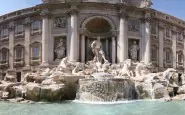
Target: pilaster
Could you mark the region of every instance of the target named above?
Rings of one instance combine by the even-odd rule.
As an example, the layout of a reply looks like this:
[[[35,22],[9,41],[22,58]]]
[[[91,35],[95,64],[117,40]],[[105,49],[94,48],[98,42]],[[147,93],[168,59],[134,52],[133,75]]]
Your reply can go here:
[[[9,69],[12,71],[14,68],[14,63],[13,65],[14,61],[14,31],[15,25],[14,27],[14,22],[10,22],[8,27],[9,31]]]
[[[44,67],[50,66],[49,65],[49,52],[48,54],[49,48],[49,10],[47,9],[43,9],[42,13],[41,11],[42,21],[42,62],[41,66]]]
[[[175,29],[172,29],[172,57],[173,55],[172,59],[173,63],[172,61],[173,65],[173,68],[177,68],[177,57],[176,53],[177,45],[177,33]]]
[[[164,59],[163,61],[164,53],[164,26],[163,28],[162,23],[159,23],[159,59],[158,57],[159,61],[159,68],[161,68],[162,69],[164,65]]]
[[[25,32],[25,50],[24,48],[25,52],[24,50],[25,57],[24,55],[25,59],[25,64],[26,68],[29,68],[30,64],[30,44],[31,30],[30,28],[32,27],[30,26],[31,24],[30,18],[26,18],[24,22]]]
[[[112,36],[112,55],[111,53],[112,57],[112,63],[116,63],[116,40],[115,36]]]
[[[83,35],[81,35],[81,60],[84,64],[85,62],[85,36]]]

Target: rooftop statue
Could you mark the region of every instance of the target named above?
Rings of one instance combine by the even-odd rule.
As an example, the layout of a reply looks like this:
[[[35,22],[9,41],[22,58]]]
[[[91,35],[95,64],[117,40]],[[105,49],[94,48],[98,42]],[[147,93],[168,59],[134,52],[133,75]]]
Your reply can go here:
[[[122,0],[123,3],[133,6],[141,8],[147,8],[152,6],[150,5],[154,4],[150,1],[152,0]]]
[[[128,5],[129,5],[141,8],[146,8],[151,6],[152,4],[151,0],[46,0],[42,0],[44,4],[45,3],[58,3],[73,2],[82,2],[80,1],[85,2],[91,2],[106,3],[111,3],[115,4],[116,3],[120,3],[120,2],[121,1],[121,3],[124,3]]]

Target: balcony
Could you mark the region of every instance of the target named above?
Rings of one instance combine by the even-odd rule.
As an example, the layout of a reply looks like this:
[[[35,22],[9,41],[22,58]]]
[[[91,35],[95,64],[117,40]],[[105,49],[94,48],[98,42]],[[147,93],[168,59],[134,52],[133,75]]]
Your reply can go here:
[[[5,61],[0,61],[0,69],[5,69],[9,67],[9,60],[3,60]]]
[[[32,36],[37,35],[41,35],[42,34],[42,30],[40,29],[33,29],[32,28],[31,33]]]
[[[14,67],[23,67],[24,65],[24,59],[22,58],[18,59],[14,59]]]
[[[24,37],[24,32],[17,32],[19,33],[15,33],[15,39],[23,39]]]
[[[184,69],[184,65],[183,62],[177,62],[177,68],[180,69]]]
[[[41,57],[31,57],[30,64],[30,65],[35,66],[42,64],[41,63]]]
[[[2,42],[9,41],[9,37],[7,36],[4,36],[0,39]]]

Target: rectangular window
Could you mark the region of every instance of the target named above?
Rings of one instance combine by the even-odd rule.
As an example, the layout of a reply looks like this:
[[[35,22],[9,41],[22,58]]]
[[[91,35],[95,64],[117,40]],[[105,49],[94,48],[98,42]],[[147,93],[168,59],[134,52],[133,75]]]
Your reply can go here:
[[[179,34],[178,32],[177,37],[178,41],[183,41],[183,39],[180,32]]]
[[[9,51],[5,50],[3,52],[2,50],[1,57],[2,55],[1,61],[6,62],[8,59],[8,52]]]
[[[170,62],[170,52],[166,52],[166,61],[169,62]]]
[[[32,57],[35,58],[39,58],[40,54],[40,52],[38,51],[40,51],[39,47],[32,47]]]
[[[1,36],[2,38],[7,37],[8,37],[8,29],[3,29],[1,32]]]
[[[41,27],[41,21],[39,20],[34,20],[32,23],[32,30],[39,30]]]
[[[15,55],[16,59],[22,59],[23,57],[23,51],[22,47],[18,47],[18,49],[17,47],[15,52],[16,54]]]
[[[183,63],[183,55],[181,54],[177,54],[177,62],[179,63]]]
[[[17,34],[21,34],[24,30],[24,26],[22,25],[17,25],[15,28],[15,33]]]
[[[157,57],[157,53],[156,49],[152,49],[152,59],[156,59]]]
[[[156,28],[156,24],[157,23],[153,22],[151,24],[151,32],[152,34],[156,34],[157,32]]]
[[[170,30],[168,29],[166,29],[166,37],[170,37]]]

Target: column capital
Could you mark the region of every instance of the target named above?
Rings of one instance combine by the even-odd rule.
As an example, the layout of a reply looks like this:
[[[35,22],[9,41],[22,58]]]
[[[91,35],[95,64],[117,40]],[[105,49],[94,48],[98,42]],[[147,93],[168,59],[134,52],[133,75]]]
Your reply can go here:
[[[8,25],[8,27],[9,31],[13,31],[15,27],[15,25],[13,21],[11,21]]]
[[[172,34],[177,34],[177,28],[174,26],[173,25],[171,32],[172,30]]]
[[[144,23],[149,22],[147,23],[151,22],[152,18],[150,17],[143,17],[145,18],[140,18],[141,22]]]
[[[165,28],[164,23],[160,21],[158,26],[160,30],[161,29],[164,29]]]
[[[87,30],[84,28],[80,28],[78,29],[79,33],[84,35]]]
[[[111,34],[113,38],[114,37],[118,36],[119,32],[120,31],[115,30],[111,30]]]
[[[47,18],[51,16],[51,14],[47,8],[45,9],[43,9],[40,14],[42,17],[43,18]]]
[[[25,26],[29,26],[31,24],[31,20],[30,17],[26,17],[28,18],[25,18],[23,23]]]
[[[126,13],[126,9],[120,9],[118,12],[119,17],[122,18],[128,19],[129,16],[127,12]]]
[[[79,4],[71,4],[71,6],[69,10],[68,9],[67,14],[77,14],[79,12],[78,5]]]

